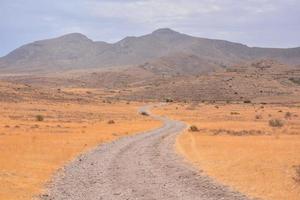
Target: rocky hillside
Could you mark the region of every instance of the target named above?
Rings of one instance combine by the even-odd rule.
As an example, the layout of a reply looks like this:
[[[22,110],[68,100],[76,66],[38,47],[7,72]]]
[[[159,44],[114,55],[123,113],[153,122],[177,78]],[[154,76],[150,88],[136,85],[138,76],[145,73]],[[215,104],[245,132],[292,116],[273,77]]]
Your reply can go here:
[[[251,48],[245,45],[226,41],[199,38],[179,33],[169,29],[159,29],[150,34],[138,37],[127,37],[117,43],[111,44],[103,42],[96,42],[79,33],[70,34],[57,38],[34,42],[23,46],[13,51],[6,56],[0,58],[0,73],[9,73],[58,72],[68,70],[76,70],[97,69],[110,67],[139,66],[143,66],[150,69],[154,72],[178,73],[195,72],[207,72],[225,68],[234,64],[247,62],[254,59],[269,58],[275,59],[287,64],[300,65],[300,48],[281,49],[269,48]]]

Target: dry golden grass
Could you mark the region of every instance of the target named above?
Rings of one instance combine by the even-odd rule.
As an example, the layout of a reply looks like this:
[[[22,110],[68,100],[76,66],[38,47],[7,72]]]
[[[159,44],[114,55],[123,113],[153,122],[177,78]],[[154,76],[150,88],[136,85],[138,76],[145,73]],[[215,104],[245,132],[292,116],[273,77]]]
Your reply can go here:
[[[28,200],[39,194],[47,181],[49,181],[54,172],[77,155],[99,144],[113,140],[119,137],[136,133],[142,131],[152,129],[161,125],[160,123],[137,113],[137,110],[142,104],[133,103],[129,104],[123,103],[114,103],[110,104],[98,103],[87,103],[83,104],[66,102],[56,102],[48,101],[27,101],[15,103],[1,102],[0,109],[0,199],[11,200]],[[43,121],[38,121],[36,118],[37,114],[43,116]],[[116,124],[108,124],[108,120],[114,120]]]
[[[199,128],[199,132],[193,132],[187,131],[178,137],[176,145],[178,151],[197,166],[202,169],[210,176],[223,183],[251,196],[269,200],[284,200],[282,199],[297,200],[300,198],[300,186],[299,182],[295,181],[297,174],[296,166],[300,166],[300,107],[296,105],[285,106],[277,105],[248,105],[244,104],[228,105],[185,105],[173,105],[157,110],[156,113],[164,114],[176,119],[182,120],[191,125],[195,125]],[[269,119],[280,119],[284,121],[284,126],[281,128],[273,128],[269,126]],[[249,135],[239,136],[229,135],[232,133],[249,133]],[[292,117],[286,118],[286,112],[292,113]],[[255,134],[260,133],[260,135],[251,135],[253,133]]]

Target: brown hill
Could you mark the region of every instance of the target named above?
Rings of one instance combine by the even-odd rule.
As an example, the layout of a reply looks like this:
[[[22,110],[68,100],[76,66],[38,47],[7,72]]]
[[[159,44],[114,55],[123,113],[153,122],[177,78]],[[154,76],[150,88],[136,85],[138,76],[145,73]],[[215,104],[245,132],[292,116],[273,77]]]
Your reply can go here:
[[[175,101],[237,101],[241,102],[249,100],[262,102],[275,101],[300,101],[300,69],[296,67],[292,67],[273,60],[261,60],[250,63],[237,65],[225,68],[217,69],[213,72],[204,73],[201,71],[190,70],[183,71],[181,67],[170,68],[168,64],[168,58],[158,59],[160,67],[152,67],[151,62],[140,66],[117,69],[113,69],[90,72],[85,72],[63,73],[59,75],[35,75],[2,77],[2,80],[29,85],[33,87],[46,87],[52,90],[64,88],[84,88],[98,91],[102,94],[108,94],[109,98],[129,100],[155,100],[164,101],[167,99],[171,99]]]
[[[235,101],[242,102],[250,100],[253,101],[265,102],[300,101],[300,70],[295,67],[291,67],[272,60],[261,60],[251,63],[230,67],[225,70],[207,74],[201,74],[181,76],[161,77],[150,81],[146,84],[133,85],[135,88],[134,92],[121,94],[118,96],[119,98],[139,100],[163,100],[170,99],[176,101]]]

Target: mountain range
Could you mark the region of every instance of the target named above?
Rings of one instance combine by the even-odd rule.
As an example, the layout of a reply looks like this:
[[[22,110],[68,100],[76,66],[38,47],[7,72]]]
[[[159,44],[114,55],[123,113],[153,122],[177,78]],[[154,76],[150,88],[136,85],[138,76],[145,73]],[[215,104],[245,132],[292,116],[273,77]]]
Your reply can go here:
[[[5,73],[38,73],[59,72],[73,70],[108,69],[114,67],[120,68],[131,66],[138,66],[154,72],[161,73],[166,72],[179,73],[209,72],[235,65],[261,59],[273,59],[289,65],[300,65],[300,47],[296,48],[267,48],[249,47],[245,45],[221,40],[217,40],[195,37],[180,33],[170,29],[166,28],[157,30],[149,34],[138,37],[127,37],[118,42],[112,44],[104,42],[94,41],[79,33],[74,33],[62,36],[57,38],[37,41],[20,47],[5,56],[0,58],[0,72]]]

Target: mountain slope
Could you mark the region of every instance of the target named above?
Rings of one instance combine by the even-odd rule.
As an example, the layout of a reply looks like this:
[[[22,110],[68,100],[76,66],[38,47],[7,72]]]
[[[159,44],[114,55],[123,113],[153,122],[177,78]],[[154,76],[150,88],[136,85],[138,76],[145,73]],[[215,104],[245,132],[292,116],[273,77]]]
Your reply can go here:
[[[150,34],[138,37],[127,37],[117,43],[111,44],[103,42],[94,42],[83,35],[78,33],[69,34],[58,38],[34,42],[23,46],[13,51],[6,56],[0,58],[0,71],[9,73],[14,72],[57,72],[65,70],[100,68],[108,67],[123,66],[142,65],[148,62],[156,63],[156,60],[168,58],[168,60],[172,60],[170,67],[174,65],[178,67],[179,65],[184,69],[184,64],[177,58],[184,57],[187,62],[191,62],[194,68],[200,67],[202,69],[197,71],[209,71],[212,65],[213,69],[256,59],[267,58],[275,59],[288,64],[300,64],[300,48],[283,49],[261,48],[251,48],[241,44],[218,40],[214,40],[194,37],[179,33],[169,29],[159,29]]]

